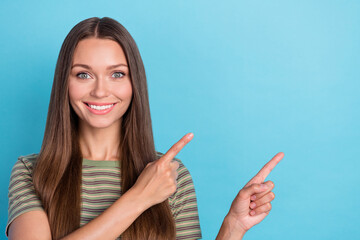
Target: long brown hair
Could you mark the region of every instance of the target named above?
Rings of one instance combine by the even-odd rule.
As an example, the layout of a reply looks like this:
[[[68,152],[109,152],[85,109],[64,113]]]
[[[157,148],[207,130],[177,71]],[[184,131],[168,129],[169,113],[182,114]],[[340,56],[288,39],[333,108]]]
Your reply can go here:
[[[141,57],[135,41],[124,27],[114,19],[106,17],[100,18],[93,17],[82,21],[73,27],[65,39],[61,48],[56,66],[43,142],[33,174],[33,180],[35,188],[40,197],[48,217],[53,239],[58,239],[70,233],[80,227],[82,158],[79,142],[78,117],[69,103],[68,86],[68,79],[75,48],[79,41],[86,38],[100,38],[111,39],[119,43],[125,54],[128,63],[133,92],[132,102],[123,117],[119,134],[121,143],[119,147],[121,170],[121,189],[123,194],[131,188],[146,165],[157,158],[154,144],[145,71]],[[175,223],[168,202],[164,202],[153,206],[140,215],[122,235],[122,239],[175,239]]]

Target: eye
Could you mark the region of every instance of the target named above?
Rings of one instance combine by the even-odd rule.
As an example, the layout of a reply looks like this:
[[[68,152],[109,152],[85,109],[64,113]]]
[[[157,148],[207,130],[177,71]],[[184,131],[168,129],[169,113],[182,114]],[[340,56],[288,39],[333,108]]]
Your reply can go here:
[[[89,74],[84,72],[80,72],[82,73],[78,73],[76,76],[82,79],[86,79],[90,78]]]
[[[116,78],[123,78],[121,77],[125,76],[125,74],[121,72],[116,72],[112,74],[114,75],[113,76]]]

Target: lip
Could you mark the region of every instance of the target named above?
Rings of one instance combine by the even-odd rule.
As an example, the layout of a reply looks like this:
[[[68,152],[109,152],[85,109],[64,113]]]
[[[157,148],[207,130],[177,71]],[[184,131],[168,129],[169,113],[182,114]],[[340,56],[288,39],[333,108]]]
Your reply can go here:
[[[103,103],[87,102],[83,102],[87,109],[92,113],[98,115],[103,115],[108,113],[114,108],[117,103]],[[92,109],[92,108],[87,105],[87,104],[94,105],[98,106],[109,105],[113,104],[113,106],[107,109],[101,110]]]
[[[92,105],[101,106],[106,105],[117,104],[113,102],[111,103],[104,103],[90,102],[85,102],[83,103]]]

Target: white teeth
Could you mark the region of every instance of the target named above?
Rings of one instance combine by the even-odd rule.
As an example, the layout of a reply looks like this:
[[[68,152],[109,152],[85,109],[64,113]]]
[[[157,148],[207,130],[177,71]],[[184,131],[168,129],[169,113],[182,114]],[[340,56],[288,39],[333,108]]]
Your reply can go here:
[[[114,104],[108,105],[106,105],[100,106],[87,104],[93,109],[98,110],[104,110],[112,107]]]

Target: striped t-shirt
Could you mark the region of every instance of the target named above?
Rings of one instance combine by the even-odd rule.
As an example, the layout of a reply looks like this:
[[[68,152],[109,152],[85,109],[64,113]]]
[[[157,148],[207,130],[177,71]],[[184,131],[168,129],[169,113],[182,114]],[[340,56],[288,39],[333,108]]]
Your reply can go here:
[[[100,161],[83,159],[81,197],[82,201],[80,221],[80,227],[87,223],[98,216],[115,202],[121,196],[120,179],[121,179],[119,161]],[[189,172],[179,159],[174,158],[179,162],[177,185],[177,191],[168,199],[171,210],[175,220],[176,232],[176,239],[200,239],[201,237],[196,197],[193,182]],[[34,210],[44,210],[41,202],[35,191],[32,179],[32,173],[34,164],[37,158],[38,154],[32,154],[19,157],[12,169],[9,186],[9,190],[8,195],[9,199],[8,214],[8,220],[5,233],[8,237],[8,227],[13,220],[20,215],[26,212]],[[158,156],[163,155],[158,152]]]

